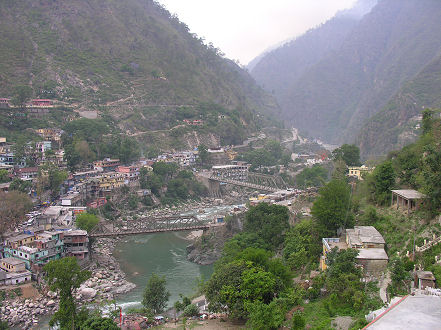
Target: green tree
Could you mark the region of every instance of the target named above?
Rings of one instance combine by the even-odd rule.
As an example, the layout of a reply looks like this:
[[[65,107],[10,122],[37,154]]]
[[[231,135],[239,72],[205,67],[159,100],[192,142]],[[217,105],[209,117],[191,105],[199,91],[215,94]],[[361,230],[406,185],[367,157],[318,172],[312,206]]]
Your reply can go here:
[[[345,228],[351,224],[352,218],[350,212],[350,206],[351,194],[349,186],[346,182],[339,180],[331,180],[328,184],[320,189],[319,195],[313,205],[312,210],[312,214],[317,220],[325,234],[335,234],[337,229],[341,227]]]
[[[321,252],[322,247],[320,243],[320,239],[316,223],[311,219],[305,219],[293,227],[286,233],[283,254],[284,258],[289,266],[294,270],[297,270],[304,266],[317,260]]]
[[[144,291],[142,303],[145,308],[152,310],[155,314],[162,313],[165,308],[166,308],[167,304],[170,294],[166,288],[166,281],[165,276],[161,277],[153,273],[150,278]]]
[[[261,301],[257,301],[252,303],[247,304],[247,309],[249,314],[249,318],[247,324],[251,328],[257,330],[264,330],[279,329],[283,324],[285,318],[284,311],[274,301],[269,304],[265,304]]]
[[[153,173],[159,175],[163,180],[167,180],[169,179],[176,173],[178,169],[178,165],[175,163],[174,163],[157,162],[153,164]]]
[[[0,169],[0,183],[5,183],[10,181],[9,175],[8,171],[4,169]]]
[[[29,101],[32,96],[33,92],[32,88],[30,86],[24,85],[19,85],[14,88],[13,96],[11,102],[16,106],[18,106],[23,109],[26,105],[26,102]]]
[[[46,274],[46,279],[51,290],[59,293],[60,300],[59,309],[52,317],[50,321],[50,325],[53,326],[57,324],[61,329],[74,329],[76,325],[77,313],[75,299],[73,296],[73,291],[79,288],[81,284],[89,278],[91,273],[88,271],[82,271],[75,257],[67,257],[57,260],[51,261],[43,267]]]
[[[14,178],[12,182],[10,183],[9,190],[12,191],[18,191],[23,193],[28,194],[32,188],[32,182],[28,181],[25,181],[18,178]]]
[[[82,213],[77,216],[76,221],[76,226],[81,229],[86,231],[89,232],[99,223],[99,219],[96,215],[88,213]]]
[[[341,159],[345,162],[347,166],[359,166],[361,165],[360,158],[360,151],[358,147],[354,145],[344,144],[339,148],[335,149],[332,153],[332,154],[334,161]]]
[[[199,145],[198,148],[198,157],[200,161],[201,165],[206,164],[208,163],[210,156],[210,155],[208,152],[208,148],[204,145]]]
[[[387,161],[376,167],[373,173],[373,182],[372,180],[369,182],[376,202],[383,205],[389,203],[391,194],[391,189],[395,183],[395,178],[396,176],[391,161]]]
[[[305,328],[306,324],[306,322],[302,314],[300,313],[295,313],[293,316],[292,321],[292,325],[291,329],[294,330],[302,330]]]
[[[183,311],[184,316],[188,317],[197,316],[199,315],[199,311],[198,307],[194,304],[190,304],[186,306]]]
[[[321,166],[316,164],[310,168],[306,168],[301,171],[296,177],[296,183],[299,187],[303,188],[312,187],[320,187],[324,185],[328,177],[328,173],[326,169]]]
[[[270,205],[266,203],[261,203],[257,206],[250,208],[245,217],[244,230],[250,232],[255,232],[260,237],[269,245],[274,248],[278,247],[283,241],[283,232],[289,228],[289,213],[287,207],[276,205]]]

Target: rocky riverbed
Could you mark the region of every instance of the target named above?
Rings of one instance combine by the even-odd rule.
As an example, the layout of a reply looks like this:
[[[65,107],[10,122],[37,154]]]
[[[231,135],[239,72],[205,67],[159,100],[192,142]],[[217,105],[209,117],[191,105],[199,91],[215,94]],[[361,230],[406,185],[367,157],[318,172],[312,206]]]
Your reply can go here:
[[[29,329],[38,325],[40,316],[47,314],[54,314],[58,309],[58,305],[57,294],[49,291],[37,299],[22,299],[18,298],[11,301],[7,300],[3,302],[3,305],[0,309],[1,319],[8,322],[9,326],[15,326],[20,325],[21,328],[25,329]]]
[[[117,262],[112,255],[116,239],[99,239],[94,242],[91,249],[92,255],[92,261],[88,269],[92,272],[92,276],[85,282],[74,293],[79,307],[96,303],[108,302],[114,299],[115,295],[125,293],[133,289],[136,285],[127,281]],[[19,297],[3,301],[0,310],[0,320],[7,321],[10,326],[17,326],[23,329],[29,329],[38,326],[39,318],[43,315],[53,315],[58,309],[59,300],[56,293],[49,291],[43,289],[41,294],[33,299],[24,299]]]

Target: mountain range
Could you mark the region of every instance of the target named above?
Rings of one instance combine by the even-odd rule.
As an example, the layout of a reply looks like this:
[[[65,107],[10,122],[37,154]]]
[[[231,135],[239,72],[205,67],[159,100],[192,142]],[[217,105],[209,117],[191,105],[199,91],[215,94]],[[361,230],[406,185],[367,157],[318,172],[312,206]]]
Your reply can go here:
[[[284,120],[310,136],[319,138],[331,143],[358,142],[365,158],[379,155],[402,146],[416,138],[414,121],[423,107],[433,107],[439,105],[439,58],[441,54],[441,2],[434,0],[386,0],[372,1],[360,0],[355,7],[365,9],[357,15],[347,15],[351,10],[339,14],[324,24],[310,31],[279,48],[264,55],[250,72],[263,87],[276,96],[281,106]]]
[[[265,113],[277,112],[279,108],[273,97],[258,86],[248,72],[224,57],[220,50],[206,44],[197,35],[190,33],[188,27],[154,0],[131,0],[119,1],[97,0],[1,0],[0,6],[0,97],[11,97],[16,86],[27,85],[33,88],[33,97],[47,98],[51,97],[78,110],[95,110],[101,116],[110,116],[123,132],[133,133],[151,130],[166,130],[175,126],[184,119],[200,119],[212,115],[209,119],[213,122],[217,121],[218,112],[224,113],[223,125],[230,130],[244,129],[251,131],[256,129],[258,119],[264,118]]]

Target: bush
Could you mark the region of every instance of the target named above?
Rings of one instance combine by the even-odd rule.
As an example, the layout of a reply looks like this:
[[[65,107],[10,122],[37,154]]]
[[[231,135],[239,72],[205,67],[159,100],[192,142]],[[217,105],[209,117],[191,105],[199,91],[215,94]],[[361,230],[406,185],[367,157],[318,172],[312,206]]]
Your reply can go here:
[[[199,315],[199,311],[198,307],[194,304],[190,304],[185,307],[183,312],[184,316],[188,317],[197,316]]]

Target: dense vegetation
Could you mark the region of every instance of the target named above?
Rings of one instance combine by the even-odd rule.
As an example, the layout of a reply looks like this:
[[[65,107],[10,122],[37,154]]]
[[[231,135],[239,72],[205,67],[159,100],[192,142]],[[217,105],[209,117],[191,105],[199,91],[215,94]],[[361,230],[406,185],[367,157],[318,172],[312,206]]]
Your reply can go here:
[[[194,174],[191,172],[186,170],[178,171],[178,165],[175,163],[156,162],[153,166],[153,171],[149,172],[146,168],[142,168],[140,172],[140,185],[142,189],[150,189],[151,193],[160,199],[165,204],[169,204],[178,201],[186,200],[190,198],[198,198],[207,194],[207,189],[200,183],[196,180]],[[150,202],[144,202],[147,204]]]

